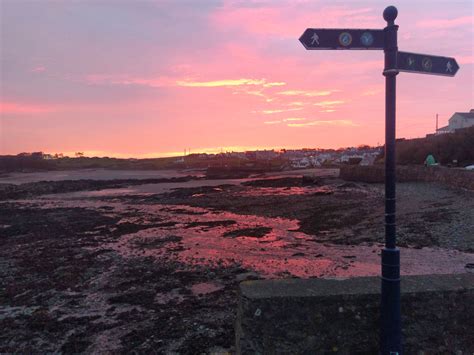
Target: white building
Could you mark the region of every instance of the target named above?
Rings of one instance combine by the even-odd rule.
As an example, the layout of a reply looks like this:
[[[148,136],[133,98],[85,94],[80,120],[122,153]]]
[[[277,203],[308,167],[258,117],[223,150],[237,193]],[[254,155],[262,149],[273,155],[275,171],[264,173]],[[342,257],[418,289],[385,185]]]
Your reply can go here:
[[[303,158],[290,158],[290,163],[293,168],[307,168],[311,167],[311,164],[309,159],[305,157]]]
[[[367,153],[363,155],[363,158],[362,161],[358,164],[364,166],[373,165],[376,159],[379,154],[378,152],[373,152],[375,153]]]
[[[448,122],[448,126],[442,127],[437,130],[437,134],[447,133],[451,133],[458,129],[468,128],[469,127],[474,126],[474,109],[472,109],[468,112],[455,112]]]

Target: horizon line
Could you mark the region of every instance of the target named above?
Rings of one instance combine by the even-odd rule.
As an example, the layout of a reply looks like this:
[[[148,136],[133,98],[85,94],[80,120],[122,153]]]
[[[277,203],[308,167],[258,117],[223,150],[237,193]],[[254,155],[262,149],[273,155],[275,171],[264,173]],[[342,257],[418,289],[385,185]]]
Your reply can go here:
[[[134,155],[121,153],[117,153],[102,151],[80,151],[80,150],[73,152],[72,151],[53,153],[45,151],[37,151],[2,154],[0,156],[16,156],[21,154],[25,154],[41,153],[53,156],[58,155],[65,158],[78,158],[75,154],[80,153],[84,154],[80,157],[91,158],[104,158],[127,159],[155,159],[164,158],[183,157],[195,154],[208,154],[237,153],[244,153],[250,151],[273,151],[280,152],[286,150],[343,150],[353,148],[357,148],[365,146],[372,148],[380,148],[384,146],[383,144],[375,145],[361,144],[357,146],[348,146],[335,148],[315,147],[285,147],[281,148],[267,147],[247,147],[243,146],[239,147],[230,147],[208,148],[192,150],[184,150],[180,152],[150,153],[138,154]]]

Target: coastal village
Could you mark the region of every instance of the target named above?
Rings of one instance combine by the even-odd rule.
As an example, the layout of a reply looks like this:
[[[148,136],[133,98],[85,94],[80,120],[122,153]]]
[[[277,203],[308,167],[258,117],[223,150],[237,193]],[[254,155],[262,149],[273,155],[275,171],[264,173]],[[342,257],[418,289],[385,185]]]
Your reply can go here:
[[[329,167],[334,165],[345,164],[373,165],[377,157],[381,155],[384,147],[376,147],[362,146],[357,148],[355,147],[333,150],[309,149],[293,149],[271,150],[261,150],[241,152],[229,152],[214,154],[193,154],[176,159],[175,163],[185,165],[188,160],[194,159],[206,161],[214,159],[218,161],[220,160],[236,159],[244,161],[243,165],[247,167],[252,167],[258,163],[274,161],[280,162],[282,168],[303,169],[317,167]]]
[[[233,158],[239,160],[239,166],[253,167],[259,163],[272,161],[280,165],[281,168],[301,169],[325,167],[333,167],[343,165],[358,165],[365,166],[374,165],[377,160],[383,159],[383,146],[371,147],[367,145],[362,145],[358,147],[353,147],[336,149],[300,149],[262,150],[239,152],[223,152],[215,154],[202,153],[185,155],[176,159],[174,163],[185,166],[191,162],[198,160],[210,162],[209,166],[213,165],[222,166],[231,164]],[[448,134],[453,134],[474,126],[474,108],[467,112],[456,112],[448,119],[448,125],[436,129],[435,133],[427,134],[427,139],[441,135]],[[402,144],[408,140],[401,138],[396,141]],[[457,160],[454,156],[450,163]],[[436,152],[427,152],[426,156]]]

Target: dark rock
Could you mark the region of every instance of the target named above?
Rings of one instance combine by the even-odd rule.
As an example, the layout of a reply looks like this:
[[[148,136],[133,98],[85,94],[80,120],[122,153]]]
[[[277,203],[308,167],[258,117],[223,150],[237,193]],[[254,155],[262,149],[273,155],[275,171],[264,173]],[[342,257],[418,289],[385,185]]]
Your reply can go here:
[[[272,228],[268,227],[257,227],[253,228],[249,228],[239,229],[232,231],[227,232],[222,236],[231,238],[242,237],[252,237],[259,238],[264,237],[264,236],[272,231]]]

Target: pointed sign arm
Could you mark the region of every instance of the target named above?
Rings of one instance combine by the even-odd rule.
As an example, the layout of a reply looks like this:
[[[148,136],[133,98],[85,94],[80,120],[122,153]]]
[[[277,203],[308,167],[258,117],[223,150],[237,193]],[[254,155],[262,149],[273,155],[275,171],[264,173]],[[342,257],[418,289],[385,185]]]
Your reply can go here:
[[[338,29],[316,28],[309,28],[304,31],[299,40],[307,50],[334,50],[338,49],[347,50],[382,50],[384,46],[384,31],[380,29]]]
[[[454,77],[459,69],[459,66],[455,59],[456,58],[429,55],[398,51],[397,56],[397,66],[399,71],[406,72],[426,74]]]

